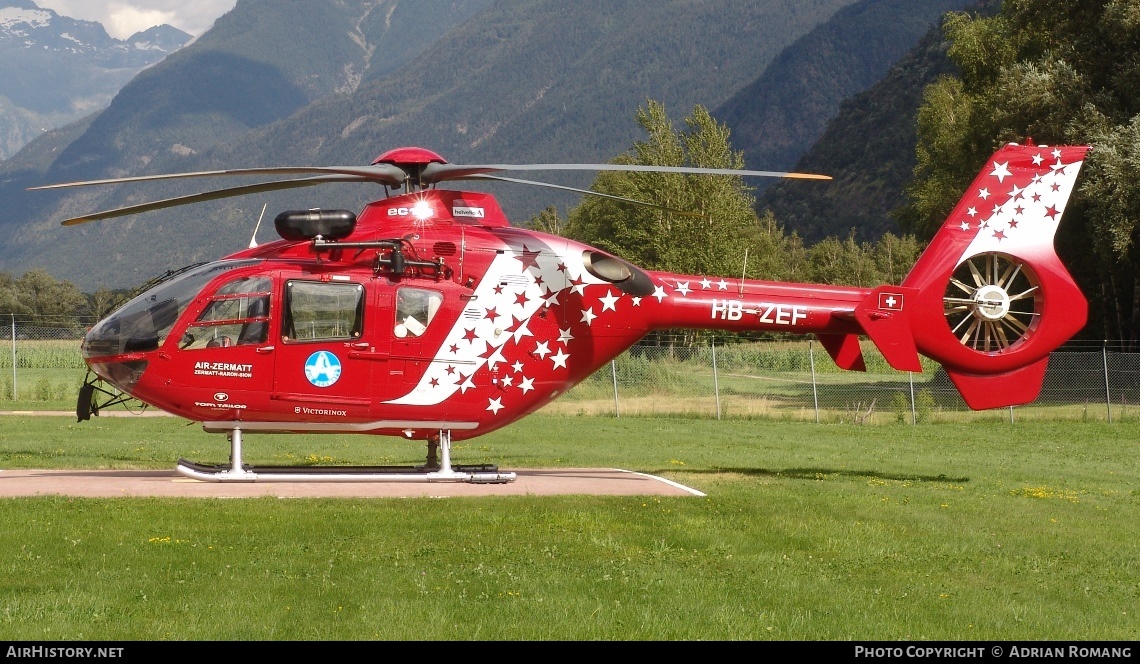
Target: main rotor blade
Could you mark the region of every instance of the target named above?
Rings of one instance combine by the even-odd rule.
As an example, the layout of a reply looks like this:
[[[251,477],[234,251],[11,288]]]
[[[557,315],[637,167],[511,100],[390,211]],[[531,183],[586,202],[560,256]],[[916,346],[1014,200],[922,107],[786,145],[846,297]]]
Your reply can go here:
[[[610,199],[677,214],[683,216],[700,218],[706,216],[698,212],[680,210],[638,200],[594,191],[542,182],[488,175],[470,175],[455,179],[474,180],[487,180],[500,181],[544,187],[575,192],[588,195]]]
[[[315,177],[262,183],[224,189],[167,199],[105,211],[68,219],[62,222],[62,226],[71,226],[93,221],[117,217],[231,197],[264,192],[297,188],[329,183],[348,182],[368,182],[373,180],[367,177],[354,175],[327,175]]]
[[[437,182],[463,178],[474,175],[506,171],[556,170],[593,171],[645,172],[770,177],[822,180],[832,180],[830,176],[804,173],[702,168],[640,165],[606,164],[494,164],[478,165],[444,164],[433,162],[425,167],[420,178],[423,183]]]
[[[402,185],[406,174],[399,167],[389,164],[378,164],[373,166],[313,167],[269,167],[166,174],[61,183],[31,187],[27,190],[44,190],[88,186],[176,179],[229,176],[307,174],[311,173],[322,174],[351,175],[363,178],[359,181],[373,181],[394,186]]]

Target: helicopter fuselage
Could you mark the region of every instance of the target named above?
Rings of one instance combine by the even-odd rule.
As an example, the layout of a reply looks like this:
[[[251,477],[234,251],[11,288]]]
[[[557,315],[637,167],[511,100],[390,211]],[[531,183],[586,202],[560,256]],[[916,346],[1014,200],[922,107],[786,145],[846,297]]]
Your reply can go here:
[[[146,291],[94,327],[84,341],[84,357],[96,373],[133,397],[166,411],[217,428],[238,420],[245,430],[359,432],[424,439],[444,429],[460,440],[492,431],[539,409],[655,330],[679,328],[817,333],[821,339],[850,340],[862,331],[852,312],[872,294],[872,289],[687,275],[642,270],[626,261],[569,239],[511,226],[490,194],[431,189],[370,203],[359,215],[354,229],[346,237],[279,240],[183,272]],[[829,349],[840,362],[839,346]]]

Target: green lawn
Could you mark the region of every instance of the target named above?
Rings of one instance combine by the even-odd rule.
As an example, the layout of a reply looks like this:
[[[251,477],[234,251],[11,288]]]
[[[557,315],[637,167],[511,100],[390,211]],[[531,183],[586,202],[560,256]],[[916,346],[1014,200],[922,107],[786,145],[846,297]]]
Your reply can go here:
[[[1002,422],[859,426],[763,420],[716,420],[675,417],[599,418],[539,414],[491,435],[455,445],[456,462],[490,461],[505,467],[617,467],[658,474],[705,491],[708,497],[660,498],[582,496],[424,499],[239,499],[235,500],[26,498],[0,500],[0,639],[36,640],[207,639],[427,639],[1134,640],[1140,637],[1140,423]],[[229,451],[225,440],[175,418],[104,418],[77,425],[72,418],[0,417],[0,468],[171,468],[179,456],[223,463]],[[403,463],[423,460],[419,443],[363,436],[246,436],[245,455],[250,463]]]

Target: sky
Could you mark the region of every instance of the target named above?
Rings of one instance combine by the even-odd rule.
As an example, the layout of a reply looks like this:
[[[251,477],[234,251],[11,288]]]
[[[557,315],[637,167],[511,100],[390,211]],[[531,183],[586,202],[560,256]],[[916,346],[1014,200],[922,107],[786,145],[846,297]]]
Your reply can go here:
[[[58,14],[74,18],[101,22],[111,36],[120,39],[126,39],[135,33],[160,24],[170,24],[196,37],[211,27],[215,19],[233,8],[237,0],[33,0],[42,8],[54,10]]]

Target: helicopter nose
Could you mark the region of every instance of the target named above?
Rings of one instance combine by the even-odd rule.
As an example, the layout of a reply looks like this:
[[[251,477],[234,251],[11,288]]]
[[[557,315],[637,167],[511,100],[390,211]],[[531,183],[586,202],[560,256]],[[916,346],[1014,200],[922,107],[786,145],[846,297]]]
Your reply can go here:
[[[92,371],[124,393],[131,394],[148,365],[148,360],[125,360],[121,361],[89,362]]]

